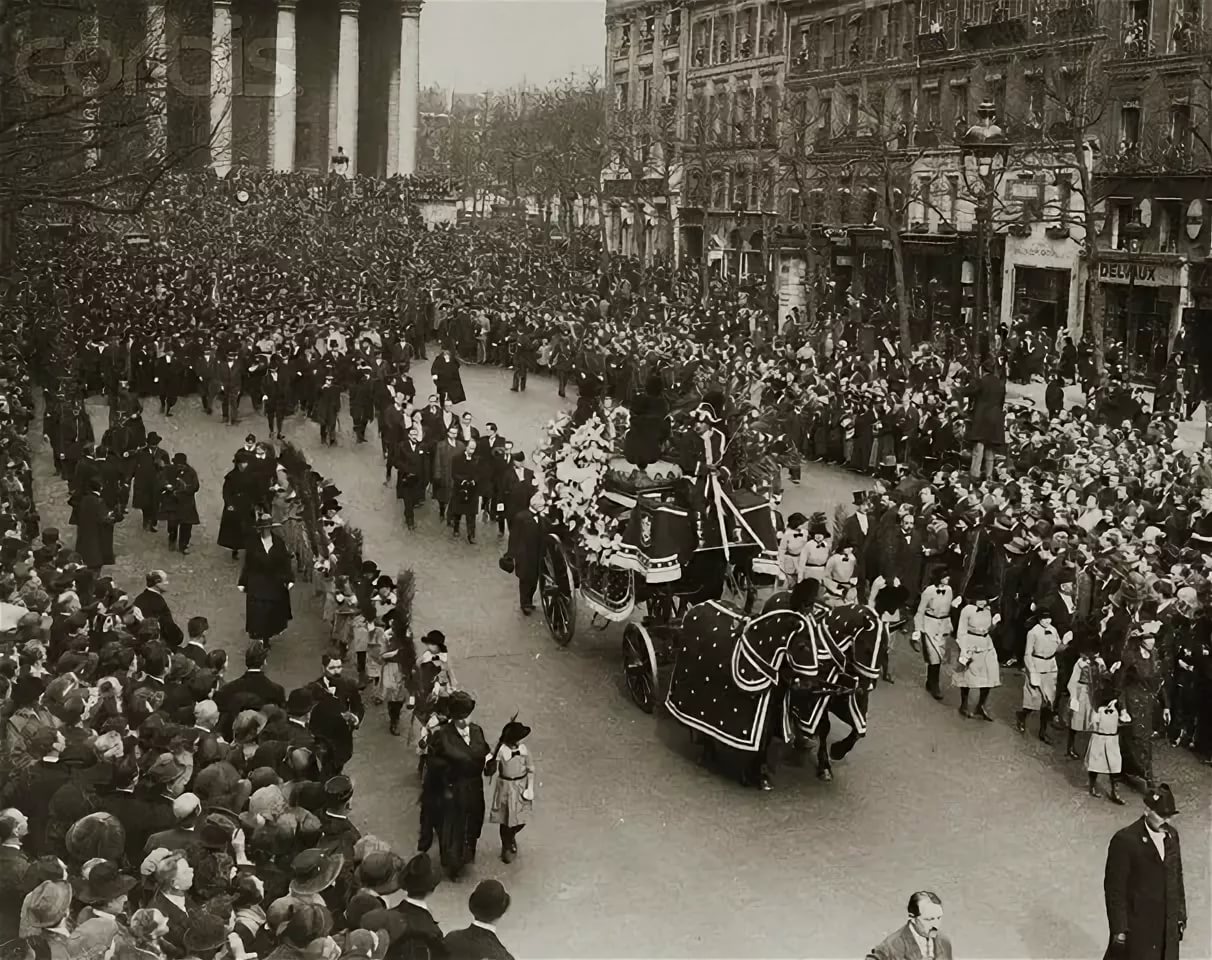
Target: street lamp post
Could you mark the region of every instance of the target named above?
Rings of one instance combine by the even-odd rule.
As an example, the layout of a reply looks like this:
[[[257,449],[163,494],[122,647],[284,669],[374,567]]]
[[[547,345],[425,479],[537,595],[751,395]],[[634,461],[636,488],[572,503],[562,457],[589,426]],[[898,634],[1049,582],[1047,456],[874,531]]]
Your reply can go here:
[[[986,279],[989,261],[989,250],[993,221],[993,204],[997,179],[1005,170],[1009,146],[1004,131],[995,121],[996,108],[992,101],[985,100],[978,109],[978,120],[964,135],[961,147],[961,170],[968,193],[976,195],[977,232],[978,254],[973,331],[973,354],[979,353],[980,334],[984,319],[988,294]],[[979,187],[974,189],[974,183],[969,176],[969,158],[974,162]],[[990,349],[993,342],[992,329],[985,329]]]
[[[1147,231],[1140,219],[1140,212],[1138,207],[1133,213],[1132,220],[1120,228],[1129,252],[1133,257],[1140,252],[1141,242]],[[1134,258],[1129,267],[1129,281],[1125,307],[1125,320],[1124,335],[1127,342],[1129,332],[1134,326],[1133,316],[1134,312],[1136,265]],[[1129,351],[1124,360],[1130,365],[1133,351]],[[1133,335],[1130,342],[1135,346],[1135,336]]]

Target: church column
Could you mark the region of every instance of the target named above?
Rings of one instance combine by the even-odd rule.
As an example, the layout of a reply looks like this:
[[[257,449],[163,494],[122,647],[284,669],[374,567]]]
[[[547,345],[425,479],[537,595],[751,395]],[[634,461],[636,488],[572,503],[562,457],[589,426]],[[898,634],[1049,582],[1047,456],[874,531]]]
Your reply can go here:
[[[277,17],[275,43],[275,60],[274,105],[272,121],[271,166],[274,171],[293,171],[295,163],[297,90],[296,0],[277,0]]]
[[[220,177],[225,176],[231,167],[233,130],[232,107],[233,54],[232,35],[231,0],[213,0],[210,72],[210,144],[211,166]]]
[[[389,51],[390,67],[387,92],[387,104],[386,155],[385,176],[391,177],[399,173],[399,105],[401,60],[399,48],[395,48]]]
[[[413,175],[416,169],[419,85],[420,77],[420,18],[423,0],[402,0],[401,9],[400,62],[398,109],[398,172],[403,175]]]
[[[340,0],[339,50],[337,116],[337,146],[342,148],[349,159],[348,174],[352,176],[357,173],[358,119],[359,95],[359,0]]]
[[[147,141],[149,157],[162,159],[167,153],[168,103],[167,77],[168,59],[165,6],[164,0],[147,0],[145,27],[148,65],[147,102]]]

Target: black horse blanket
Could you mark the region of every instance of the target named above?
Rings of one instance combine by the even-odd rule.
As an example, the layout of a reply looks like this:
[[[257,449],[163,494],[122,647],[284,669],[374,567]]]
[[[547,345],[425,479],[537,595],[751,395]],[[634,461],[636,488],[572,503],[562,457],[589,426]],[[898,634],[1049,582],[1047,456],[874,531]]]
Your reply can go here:
[[[693,607],[684,615],[682,643],[675,662],[665,706],[673,717],[686,726],[729,747],[750,753],[762,750],[768,739],[772,697],[780,696],[779,673],[789,645],[807,623],[799,614],[788,611],[775,611],[750,620],[714,600]]]

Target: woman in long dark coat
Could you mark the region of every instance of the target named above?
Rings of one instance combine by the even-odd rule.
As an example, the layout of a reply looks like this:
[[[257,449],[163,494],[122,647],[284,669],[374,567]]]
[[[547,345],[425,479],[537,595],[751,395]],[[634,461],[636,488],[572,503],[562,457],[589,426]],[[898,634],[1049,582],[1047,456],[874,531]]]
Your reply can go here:
[[[222,493],[224,507],[218,533],[218,544],[231,551],[232,559],[237,559],[239,551],[245,548],[254,531],[255,511],[259,478],[250,472],[249,459],[237,456],[233,458],[234,465],[224,478]]]
[[[100,495],[101,481],[97,478],[91,478],[82,492],[77,507],[77,532],[75,549],[85,566],[94,570],[115,562],[113,550],[113,521],[110,509]]]
[[[1120,708],[1130,719],[1124,722],[1122,713],[1119,733],[1124,775],[1139,778],[1150,791],[1154,788],[1156,779],[1153,767],[1152,735],[1156,708],[1160,698],[1167,724],[1169,717],[1164,666],[1155,645],[1158,613],[1141,610],[1141,627],[1145,630],[1127,643],[1118,674]]]
[[[282,538],[272,531],[272,520],[266,515],[256,520],[256,535],[248,542],[238,586],[246,596],[246,633],[250,638],[268,641],[285,630],[292,617],[289,589],[293,586],[290,554]]]
[[[436,789],[441,788],[440,821],[438,836],[441,862],[450,879],[457,878],[467,863],[473,862],[485,815],[484,771],[490,748],[480,727],[468,720],[475,707],[475,700],[463,691],[457,691],[448,698],[446,709],[451,721],[442,725],[429,736],[425,773]]]
[[[440,400],[444,403],[454,405],[465,401],[466,397],[459,370],[460,364],[458,358],[454,356],[448,347],[444,347],[442,351],[435,359],[431,368],[431,373]]]

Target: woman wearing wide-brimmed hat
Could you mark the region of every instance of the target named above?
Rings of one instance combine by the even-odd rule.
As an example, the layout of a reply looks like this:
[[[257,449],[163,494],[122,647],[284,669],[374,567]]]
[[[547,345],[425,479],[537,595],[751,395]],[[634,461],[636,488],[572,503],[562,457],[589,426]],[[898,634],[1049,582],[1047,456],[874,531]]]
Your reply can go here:
[[[102,955],[116,936],[126,935],[126,930],[118,918],[126,913],[127,898],[130,890],[137,885],[136,879],[121,873],[112,862],[98,859],[86,862],[80,878],[72,880],[76,898],[87,905],[78,916],[73,938],[79,949],[77,956],[88,957]]]
[[[504,726],[486,771],[493,779],[493,792],[489,815],[489,822],[498,824],[501,842],[501,859],[506,863],[512,862],[517,853],[516,837],[530,819],[535,787],[535,766],[529,750],[524,741],[531,732],[531,728],[517,721],[515,717]]]
[[[464,691],[456,691],[447,698],[448,723],[442,725],[429,736],[426,760],[426,778],[441,794],[438,834],[441,862],[448,875],[454,880],[467,864],[474,861],[485,815],[483,772],[490,750],[481,728],[468,720],[475,708],[475,700]]]
[[[1119,703],[1121,707],[1119,737],[1123,761],[1123,775],[1139,778],[1150,791],[1154,788],[1156,780],[1153,767],[1152,735],[1157,704],[1162,703],[1164,721],[1169,724],[1170,714],[1166,684],[1166,670],[1156,646],[1157,636],[1162,626],[1156,601],[1146,601],[1139,610],[1140,620],[1127,641],[1117,674]]]
[[[293,585],[293,572],[291,558],[284,542],[274,530],[271,516],[262,513],[255,518],[256,535],[249,540],[238,585],[246,597],[246,633],[252,639],[259,639],[268,643],[275,637],[285,631],[292,617],[290,590]]]
[[[222,489],[223,511],[219,526],[217,543],[231,552],[232,560],[238,559],[240,550],[245,549],[254,532],[255,515],[257,495],[257,479],[249,470],[249,459],[238,455],[233,458],[233,466],[224,477]]]

